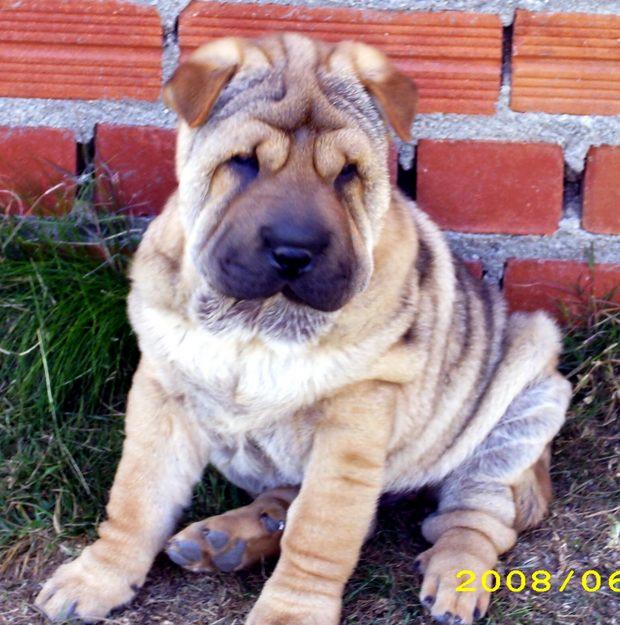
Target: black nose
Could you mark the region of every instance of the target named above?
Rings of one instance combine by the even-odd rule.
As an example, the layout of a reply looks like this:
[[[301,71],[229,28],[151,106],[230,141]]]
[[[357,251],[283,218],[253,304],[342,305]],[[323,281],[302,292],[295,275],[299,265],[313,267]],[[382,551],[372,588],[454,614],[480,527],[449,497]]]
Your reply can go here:
[[[277,222],[261,227],[260,233],[266,253],[272,266],[276,268],[280,277],[286,280],[292,280],[309,271],[316,265],[318,258],[328,247],[330,238],[328,230],[319,223],[307,220],[303,223],[286,215],[279,218]]]
[[[271,261],[278,271],[281,276],[286,279],[294,279],[309,269],[314,256],[311,251],[303,247],[289,246],[279,246],[271,251]]]

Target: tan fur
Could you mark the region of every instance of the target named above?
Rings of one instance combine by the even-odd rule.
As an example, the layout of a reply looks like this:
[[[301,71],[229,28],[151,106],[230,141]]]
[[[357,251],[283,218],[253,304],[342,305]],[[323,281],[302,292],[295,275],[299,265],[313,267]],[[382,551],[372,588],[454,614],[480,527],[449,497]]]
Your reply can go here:
[[[94,621],[132,597],[167,538],[208,461],[253,495],[281,487],[301,487],[287,514],[279,563],[247,620],[248,625],[333,625],[339,622],[342,590],[355,566],[381,492],[409,492],[429,484],[439,491],[439,509],[422,527],[433,546],[419,558],[426,573],[421,594],[432,615],[442,619],[447,611],[467,623],[486,610],[488,596],[482,593],[455,594],[455,570],[493,568],[498,555],[513,546],[518,530],[540,520],[547,502],[548,445],[562,424],[570,393],[569,384],[554,371],[561,342],[557,328],[543,313],[507,316],[500,294],[491,286],[473,279],[452,255],[441,233],[417,207],[388,185],[387,135],[376,108],[404,134],[415,103],[396,99],[412,92],[378,51],[359,44],[326,45],[293,34],[254,41],[224,40],[200,48],[191,59],[193,76],[207,76],[233,65],[236,73],[217,99],[181,76],[167,98],[185,118],[179,128],[177,158],[178,189],[144,237],[133,266],[129,311],[143,354],[127,406],[126,442],[99,539],[75,561],[62,566],[42,590],[36,602],[53,618],[70,612]],[[299,211],[315,199],[322,192],[337,244],[354,269],[339,310],[318,311],[275,295],[263,300],[238,301],[215,290],[206,264],[212,256],[219,226],[227,222],[245,242],[256,216],[276,202],[298,196]],[[259,499],[253,508],[185,530],[174,539],[202,541],[214,529],[261,546],[243,556],[237,569],[278,548],[257,523],[264,510]],[[267,179],[245,188],[227,163],[231,156],[255,152]],[[359,174],[334,196],[331,186],[345,163],[354,161]],[[201,550],[202,568],[209,568],[220,550]],[[207,114],[206,125],[194,128],[196,119]]]
[[[532,467],[525,471],[513,488],[513,495],[516,506],[516,515],[514,526],[518,533],[529,528],[536,527],[542,520],[546,514],[553,495],[552,487],[549,473],[551,453],[550,446],[545,451]]]

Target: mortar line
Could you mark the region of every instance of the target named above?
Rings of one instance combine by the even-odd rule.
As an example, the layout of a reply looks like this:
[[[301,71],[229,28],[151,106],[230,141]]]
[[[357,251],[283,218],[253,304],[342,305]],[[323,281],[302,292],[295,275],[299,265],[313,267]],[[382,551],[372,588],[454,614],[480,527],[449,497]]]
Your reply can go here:
[[[424,11],[435,12],[449,10],[498,15],[505,26],[513,22],[515,10],[522,9],[531,11],[572,12],[578,12],[616,15],[620,14],[620,2],[615,0],[602,3],[598,0],[449,0],[448,4],[445,0],[387,0],[245,0],[225,0],[231,4],[276,4],[288,6],[304,6],[312,8],[339,7],[362,9],[373,9],[393,11]],[[163,13],[168,14],[175,11],[181,12],[190,0],[133,0],[139,4],[155,6]]]

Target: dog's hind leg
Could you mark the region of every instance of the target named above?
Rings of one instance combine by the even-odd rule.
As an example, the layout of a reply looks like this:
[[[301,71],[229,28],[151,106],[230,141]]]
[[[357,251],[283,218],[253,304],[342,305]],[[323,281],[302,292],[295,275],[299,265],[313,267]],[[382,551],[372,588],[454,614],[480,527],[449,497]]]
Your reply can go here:
[[[515,400],[494,429],[467,461],[446,477],[440,487],[438,512],[424,521],[422,530],[425,538],[434,545],[419,556],[417,562],[424,575],[421,593],[422,602],[438,622],[465,625],[484,614],[488,606],[490,594],[482,587],[481,580],[486,571],[494,569],[499,555],[510,549],[515,544],[518,531],[534,526],[544,518],[551,495],[549,475],[549,443],[562,424],[570,395],[570,385],[559,374],[554,374],[525,389]],[[456,577],[461,570],[469,572]]]
[[[551,455],[551,448],[549,444],[535,464],[524,472],[516,483],[512,486],[513,496],[515,504],[515,519],[514,526],[517,533],[537,526],[547,514],[549,504],[553,496],[552,486],[549,472]]]
[[[186,569],[197,572],[206,571],[220,571],[227,572],[245,569],[264,559],[277,555],[280,549],[280,540],[285,526],[286,516],[289,507],[299,490],[295,487],[270,490],[260,495],[249,505],[191,524],[173,537],[166,546],[166,552],[173,561]]]

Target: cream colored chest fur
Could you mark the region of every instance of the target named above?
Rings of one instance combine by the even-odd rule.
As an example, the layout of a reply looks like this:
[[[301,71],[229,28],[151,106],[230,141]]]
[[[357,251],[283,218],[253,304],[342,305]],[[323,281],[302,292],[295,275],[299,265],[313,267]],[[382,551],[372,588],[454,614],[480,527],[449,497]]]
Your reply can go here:
[[[140,344],[143,354],[158,366],[161,381],[170,393],[183,396],[186,409],[196,428],[196,435],[207,437],[211,450],[211,462],[232,482],[253,493],[278,486],[300,483],[311,446],[315,424],[321,413],[320,399],[359,377],[368,369],[363,344],[349,353],[314,349],[307,344],[273,342],[267,345],[242,333],[212,334],[175,313],[148,306],[132,306],[132,321],[141,339]]]

